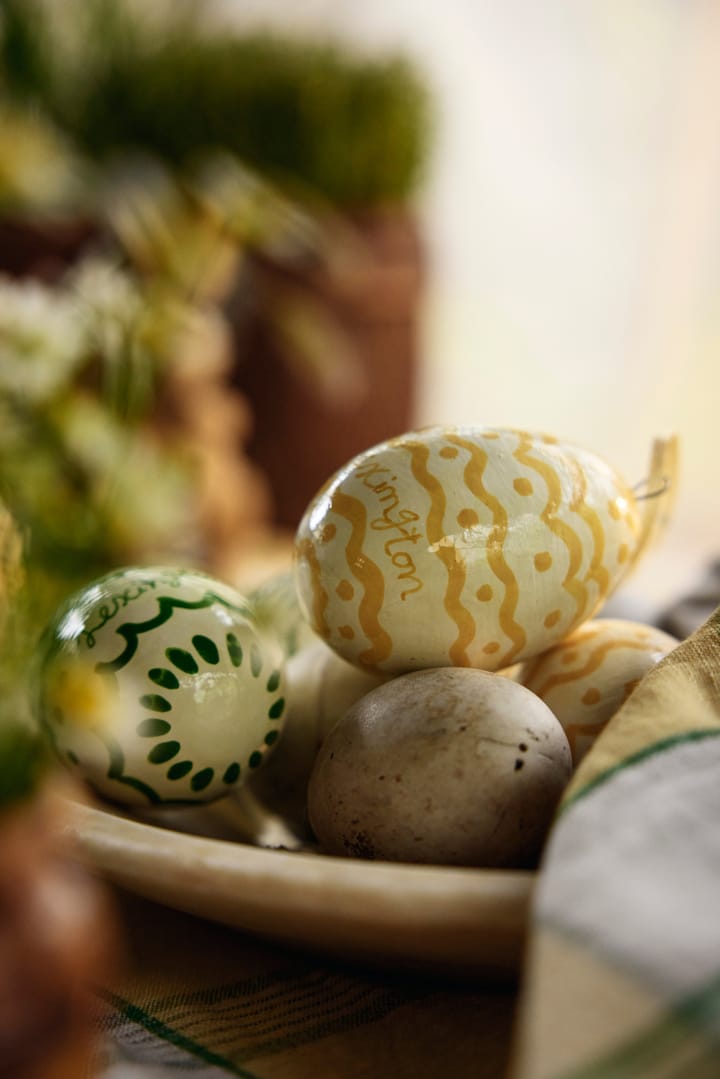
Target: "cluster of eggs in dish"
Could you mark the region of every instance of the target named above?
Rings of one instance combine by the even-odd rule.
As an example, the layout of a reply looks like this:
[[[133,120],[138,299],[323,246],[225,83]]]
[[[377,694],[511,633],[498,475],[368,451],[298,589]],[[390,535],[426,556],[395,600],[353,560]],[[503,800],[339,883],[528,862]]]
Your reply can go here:
[[[502,428],[429,428],[381,443],[347,463],[311,501],[296,534],[295,573],[246,598],[201,573],[160,568],[120,570],[71,598],[49,628],[43,654],[40,717],[57,752],[105,797],[128,804],[182,803],[218,798],[244,784],[263,800],[307,825],[325,852],[393,860],[482,865],[532,865],[574,766],[643,675],[678,642],[652,627],[596,617],[645,547],[643,507],[623,479],[598,456],[550,437]]]

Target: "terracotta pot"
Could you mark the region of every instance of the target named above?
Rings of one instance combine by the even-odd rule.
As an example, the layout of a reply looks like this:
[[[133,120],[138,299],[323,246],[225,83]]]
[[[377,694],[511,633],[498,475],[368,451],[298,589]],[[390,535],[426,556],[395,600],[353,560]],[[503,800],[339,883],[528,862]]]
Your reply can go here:
[[[58,280],[90,244],[97,239],[100,231],[98,225],[90,219],[71,218],[41,219],[19,217],[0,217],[0,272],[11,276],[36,278],[50,283]]]
[[[275,526],[295,528],[308,502],[328,477],[358,452],[412,427],[418,355],[418,319],[423,280],[423,254],[415,217],[400,211],[355,216],[351,222],[356,240],[355,252],[323,266],[308,259],[289,265],[254,258],[250,268],[250,300],[234,319],[237,349],[236,383],[249,402],[255,426],[245,448],[249,457],[258,464],[270,483]],[[327,342],[326,352],[338,344],[337,354],[325,357],[332,386],[333,362],[346,350],[345,365],[352,367],[348,391],[322,392],[304,369],[291,342],[278,331],[278,305],[288,300],[308,303],[308,318],[319,312],[337,331]]]

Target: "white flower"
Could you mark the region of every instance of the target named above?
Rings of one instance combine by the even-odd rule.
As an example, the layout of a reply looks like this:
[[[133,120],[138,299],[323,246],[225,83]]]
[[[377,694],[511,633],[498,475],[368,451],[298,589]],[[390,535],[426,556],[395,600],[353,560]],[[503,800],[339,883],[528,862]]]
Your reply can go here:
[[[137,328],[143,315],[145,302],[137,283],[113,262],[97,257],[83,260],[67,279],[67,283],[82,309],[94,347],[109,362],[124,358],[130,341],[137,333]]]
[[[143,306],[143,298],[137,283],[114,262],[100,257],[86,257],[68,277],[68,284],[86,306],[94,311],[97,317],[130,326],[138,318]]]
[[[0,392],[35,404],[47,401],[69,382],[86,357],[88,348],[87,329],[77,298],[34,281],[17,281],[0,277]]]

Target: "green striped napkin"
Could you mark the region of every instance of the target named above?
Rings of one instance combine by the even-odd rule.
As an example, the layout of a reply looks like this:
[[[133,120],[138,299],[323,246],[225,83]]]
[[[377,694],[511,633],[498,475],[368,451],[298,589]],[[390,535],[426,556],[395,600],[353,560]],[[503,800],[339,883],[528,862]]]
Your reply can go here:
[[[565,796],[544,857],[535,897],[531,940],[526,966],[514,1066],[515,1079],[701,1079],[720,1076],[720,608],[706,623],[652,670],[609,724],[579,768]]]

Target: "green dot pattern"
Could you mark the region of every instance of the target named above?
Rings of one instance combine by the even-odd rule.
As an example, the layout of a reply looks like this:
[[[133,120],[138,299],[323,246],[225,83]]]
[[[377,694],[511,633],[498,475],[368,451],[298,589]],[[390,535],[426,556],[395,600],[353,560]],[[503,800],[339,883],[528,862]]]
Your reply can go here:
[[[250,663],[252,675],[257,678],[260,674],[262,669],[262,655],[257,645],[253,643],[250,649]]]
[[[229,632],[226,636],[226,644],[229,657],[233,666],[237,668],[241,666],[243,658],[243,654],[242,647],[236,635]]]
[[[192,642],[197,652],[205,662],[213,665],[218,663],[220,658],[219,651],[215,643],[209,638],[201,634],[197,634],[192,637]]]
[[[137,734],[141,737],[156,737],[168,733],[171,729],[170,723],[165,720],[154,718],[147,718],[140,722],[136,728]]]
[[[178,689],[180,684],[178,679],[173,672],[165,668],[154,668],[148,671],[148,676],[151,681],[163,688],[171,690]]]
[[[148,694],[140,697],[139,701],[142,706],[152,711],[163,712],[171,712],[172,706],[169,701],[160,695],[156,694]]]
[[[177,781],[189,777],[189,785],[193,792],[204,792],[215,780],[215,768],[203,767],[196,771],[194,762],[189,759],[177,759],[182,749],[181,741],[167,737],[172,731],[171,723],[157,715],[144,717],[136,725],[136,734],[141,738],[166,738],[151,746],[146,758],[152,765],[168,765],[165,771],[168,780]],[[216,665],[220,663],[221,652],[214,640],[204,634],[195,633],[186,647],[168,646],[163,653],[168,665],[146,668],[148,680],[162,690],[171,693],[180,689],[182,684],[177,672],[187,675],[199,674],[201,664]],[[225,652],[233,667],[239,668],[247,661],[253,678],[260,679],[263,673],[264,659],[261,648],[254,641],[244,647],[236,633],[229,632],[225,634]],[[159,692],[150,692],[138,697],[139,704],[150,712],[167,713],[173,710],[171,699]],[[277,742],[280,733],[276,728],[266,732],[262,744],[248,756],[247,765],[252,771],[262,765],[266,749]],[[233,760],[222,773],[222,781],[227,787],[237,783],[242,773],[241,763]],[[276,694],[282,683],[282,669],[271,668],[265,679],[265,687],[268,694]],[[267,713],[270,719],[279,719],[283,714],[286,704],[284,697],[279,697],[270,704]],[[69,749],[66,757],[72,764],[78,764],[78,757]]]
[[[182,747],[178,741],[168,741],[160,743],[152,748],[148,754],[147,760],[151,763],[156,764],[164,763],[176,756]]]
[[[278,719],[282,716],[285,706],[285,699],[281,697],[276,700],[271,706],[268,711],[269,718],[274,720]]]
[[[229,784],[235,783],[239,778],[241,769],[239,763],[234,762],[228,766],[222,778],[224,783]]]
[[[177,780],[182,778],[192,771],[194,766],[193,762],[188,760],[184,760],[171,765],[167,772],[168,779],[173,780]]]
[[[191,653],[183,649],[176,647],[170,647],[166,649],[165,654],[168,660],[178,669],[187,674],[194,674],[198,672],[199,668],[196,660]]]
[[[214,775],[214,771],[212,768],[208,767],[196,773],[192,778],[190,783],[191,787],[194,791],[202,791],[211,783]]]

